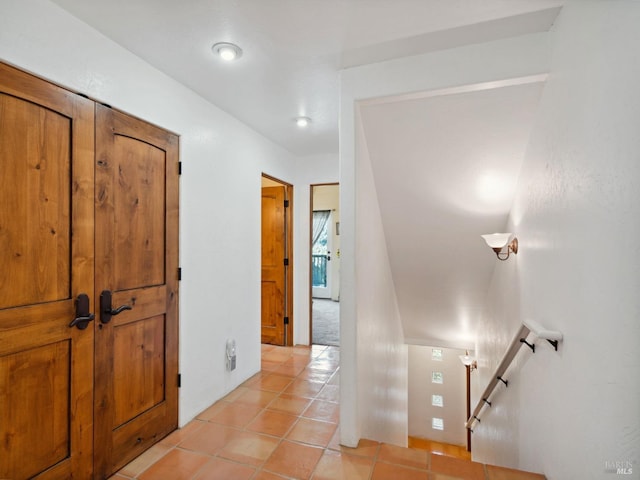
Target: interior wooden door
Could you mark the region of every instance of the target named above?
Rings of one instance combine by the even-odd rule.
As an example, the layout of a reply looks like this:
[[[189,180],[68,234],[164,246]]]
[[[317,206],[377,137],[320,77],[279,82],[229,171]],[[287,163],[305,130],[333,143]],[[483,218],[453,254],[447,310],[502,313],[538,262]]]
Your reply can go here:
[[[94,334],[88,300],[94,298],[93,225],[94,114],[92,102],[6,65],[0,64],[0,253],[0,479],[86,479],[91,477],[92,468],[93,374],[93,351]],[[82,293],[88,296],[79,303],[83,314],[77,315],[76,300]]]
[[[106,107],[96,106],[96,292],[103,299],[97,301],[95,391],[95,478],[106,478],[177,427],[178,401],[178,137],[173,134]]]
[[[261,314],[261,343],[280,345],[285,345],[285,291],[286,287],[285,266],[286,250],[285,193],[285,186],[262,187],[262,243]]]

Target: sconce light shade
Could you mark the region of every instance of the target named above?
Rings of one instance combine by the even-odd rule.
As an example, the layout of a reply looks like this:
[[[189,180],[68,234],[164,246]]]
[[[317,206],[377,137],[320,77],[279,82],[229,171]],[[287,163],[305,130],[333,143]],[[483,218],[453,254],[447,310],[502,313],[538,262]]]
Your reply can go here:
[[[494,250],[498,258],[503,261],[509,258],[510,253],[518,254],[518,240],[514,237],[512,233],[495,233],[489,234],[481,235],[489,247]],[[502,252],[506,248],[506,252]]]
[[[459,358],[462,363],[466,367],[470,367],[471,371],[477,368],[477,362],[475,358],[470,356],[468,350],[467,352],[466,350],[465,355],[459,355]]]

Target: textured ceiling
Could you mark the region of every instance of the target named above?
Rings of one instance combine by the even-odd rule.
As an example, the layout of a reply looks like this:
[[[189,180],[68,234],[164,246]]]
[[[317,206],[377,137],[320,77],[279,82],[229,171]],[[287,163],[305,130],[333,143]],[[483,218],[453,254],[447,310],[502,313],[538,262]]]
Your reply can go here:
[[[519,34],[548,29],[558,11],[541,11],[562,5],[562,0],[196,0],[52,0],[59,5],[170,76],[179,81],[272,140],[297,155],[338,153],[338,124],[339,70],[344,66],[357,65]],[[218,41],[232,41],[243,47],[243,57],[233,64],[223,64],[211,55],[211,46]],[[304,114],[314,119],[311,127],[304,131],[297,129],[292,119]]]

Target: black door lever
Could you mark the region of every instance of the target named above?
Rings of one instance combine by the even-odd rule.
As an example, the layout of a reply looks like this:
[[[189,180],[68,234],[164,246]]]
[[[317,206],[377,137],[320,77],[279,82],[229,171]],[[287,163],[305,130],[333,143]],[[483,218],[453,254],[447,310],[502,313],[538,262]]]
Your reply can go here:
[[[112,317],[113,316],[117,315],[126,310],[132,310],[132,307],[129,305],[122,305],[113,310],[112,305],[112,292],[109,290],[103,290],[100,296],[100,319],[101,323],[106,324],[110,322]]]
[[[76,318],[73,319],[69,325],[70,328],[75,327],[74,326],[81,330],[83,330],[87,328],[89,322],[94,320],[95,316],[94,314],[89,312],[90,303],[89,298],[87,294],[81,293],[83,294],[79,294],[76,300]]]

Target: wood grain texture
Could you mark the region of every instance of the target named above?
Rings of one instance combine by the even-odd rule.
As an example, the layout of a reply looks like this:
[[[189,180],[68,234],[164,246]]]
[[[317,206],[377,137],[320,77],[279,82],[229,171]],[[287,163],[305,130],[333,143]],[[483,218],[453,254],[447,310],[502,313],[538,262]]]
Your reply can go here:
[[[37,475],[42,479],[88,478],[92,476],[93,371],[93,329],[68,328],[75,315],[74,299],[82,292],[93,298],[94,277],[93,262],[93,179],[94,121],[93,102],[16,69],[0,63],[0,168],[2,172],[3,188],[0,192],[0,282],[0,454],[0,478],[25,478]]]
[[[103,106],[96,106],[96,291],[112,290],[112,308],[127,304],[133,308],[113,317],[109,323],[96,325],[95,443],[102,446],[96,452],[94,464],[96,478],[106,478],[177,427],[178,321],[178,141],[177,136],[142,121]]]
[[[262,244],[261,255],[262,261],[261,296],[262,302],[261,343],[284,345],[285,288],[285,268],[284,264],[285,254],[285,189],[284,185],[275,187],[262,187]]]
[[[0,309],[70,298],[70,242],[71,156],[70,145],[71,127],[69,118],[36,104],[4,94],[0,94],[0,169],[9,181],[4,181],[0,194],[0,248],[0,262],[5,273],[0,277]]]

